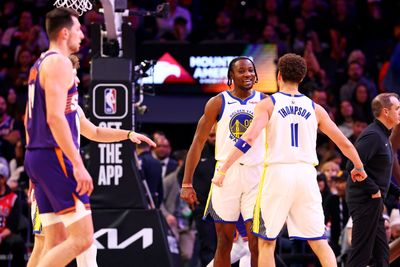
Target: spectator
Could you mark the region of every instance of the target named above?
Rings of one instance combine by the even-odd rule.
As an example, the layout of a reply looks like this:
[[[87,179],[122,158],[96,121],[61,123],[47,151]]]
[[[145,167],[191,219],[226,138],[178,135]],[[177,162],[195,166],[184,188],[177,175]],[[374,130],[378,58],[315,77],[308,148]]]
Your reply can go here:
[[[398,239],[396,238],[400,237],[400,218],[399,209],[393,209],[391,212],[390,217],[390,221],[391,235],[388,240],[394,239]]]
[[[177,17],[174,21],[173,29],[171,30],[166,31],[160,38],[161,41],[172,41],[187,42],[187,37],[188,35],[186,31],[187,31],[187,21],[185,18],[181,17]]]
[[[322,199],[322,203],[325,203],[326,199],[332,194],[327,183],[327,180],[325,174],[321,173],[320,172],[317,176],[317,180],[319,188],[320,194],[321,192]]]
[[[0,96],[0,156],[4,156],[7,160],[11,160],[14,156],[14,150],[13,146],[17,143],[17,141],[21,139],[21,134],[17,127],[17,124],[13,118],[7,114],[6,109],[7,111],[7,104],[5,98],[2,96]]]
[[[350,101],[345,100],[340,102],[340,108],[336,122],[338,125],[338,127],[347,138],[348,138],[352,135],[352,131],[353,117],[354,112],[352,104]]]
[[[339,151],[335,149],[330,149],[332,150],[327,151],[324,156],[320,162],[322,163],[320,164],[327,162],[332,161],[336,163],[340,168],[341,169],[343,169],[342,166],[345,162],[344,157]]]
[[[11,253],[13,257],[12,259],[11,266],[16,267],[25,267],[25,261],[24,257],[25,253],[25,244],[22,238],[18,233],[18,229],[20,220],[21,213],[20,206],[20,201],[16,193],[12,192],[7,185],[8,173],[8,166],[0,162],[0,210],[2,211],[0,214],[0,251],[3,253]]]
[[[174,171],[178,166],[178,162],[174,159],[170,157],[171,153],[171,146],[169,141],[165,135],[165,134],[158,132],[157,132],[153,134],[154,140],[154,142],[158,145],[153,149],[152,154],[152,156],[161,163],[162,169],[162,175],[163,179],[167,175]]]
[[[346,49],[348,48],[352,49],[356,44],[356,36],[354,36],[355,29],[356,27],[356,23],[354,14],[350,14],[347,1],[343,0],[338,0],[333,3],[332,13],[332,17],[330,29],[331,43],[331,58],[338,60],[342,60],[346,55]]]
[[[361,50],[357,49],[351,52],[348,58],[347,63],[349,64],[354,61],[359,63],[364,70],[365,70],[366,66],[366,59],[365,55]]]
[[[320,89],[316,88],[318,89],[312,91],[311,99],[317,104],[321,105],[327,112],[331,118],[332,120],[334,116],[332,108],[328,103],[328,95],[327,91]]]
[[[311,41],[314,51],[320,51],[320,43],[319,38],[315,31],[313,31],[308,28],[307,29],[306,23],[303,17],[297,17],[294,19],[294,23],[291,38],[290,44],[291,48],[292,51],[297,54],[303,55],[308,41]]]
[[[314,53],[311,41],[307,41],[304,53],[304,58],[307,64],[307,74],[301,85],[301,92],[307,95],[307,96],[311,97],[311,92],[317,89],[321,89],[325,90],[328,86],[329,83],[325,71],[321,67],[317,58]]]
[[[22,43],[16,47],[15,53],[15,57],[14,61],[17,62],[18,60],[18,56],[20,52],[20,50],[27,49],[32,53],[35,60],[40,56],[41,52],[45,51],[47,48],[49,44],[47,37],[44,32],[41,26],[35,25],[29,31],[29,33],[27,39]]]
[[[27,49],[20,49],[18,56],[18,60],[15,65],[15,67],[10,70],[9,75],[10,78],[13,82],[13,86],[19,98],[26,103],[27,96],[28,92],[28,86],[29,72],[32,65],[32,59],[33,61],[32,53]]]
[[[163,199],[163,189],[162,174],[162,170],[161,163],[157,160],[151,155],[150,146],[146,142],[142,142],[136,145],[136,152],[138,156],[139,160],[139,169],[143,179],[147,182],[149,189],[156,206],[158,209]]]
[[[8,186],[14,191],[15,191],[19,188],[26,189],[28,189],[29,183],[29,179],[26,174],[24,168],[24,151],[25,149],[21,141],[18,141],[15,146],[15,158],[14,158],[9,162],[10,176],[10,177],[7,182]]]
[[[3,2],[3,6],[1,11],[0,14],[0,28],[3,30],[5,30],[14,26],[17,24],[17,16],[15,16],[16,12],[16,2],[11,0],[9,0]]]
[[[339,166],[336,162],[332,161],[328,161],[328,162],[323,163],[320,168],[320,172],[324,174],[325,175],[327,184],[330,190],[333,194],[337,194],[336,189],[333,184],[332,181],[332,177],[337,176],[340,171],[340,167]]]
[[[357,117],[362,118],[368,123],[372,122],[373,118],[371,107],[371,102],[372,98],[371,98],[368,90],[366,85],[362,83],[361,83],[356,86],[352,98],[353,113],[353,117]]]
[[[288,26],[287,21],[283,19],[286,17],[282,8],[282,5],[279,4],[277,0],[265,0],[263,5],[264,9],[263,14],[264,21],[264,25],[270,25],[275,28],[274,29],[276,33],[280,40],[284,41],[287,47],[287,45],[289,41],[290,34],[290,30]]]
[[[205,39],[208,41],[236,41],[240,40],[240,36],[236,30],[232,28],[232,22],[231,17],[226,11],[222,11],[218,13],[218,14],[215,21],[215,29],[209,33],[209,34]]]
[[[352,130],[352,134],[349,138],[350,141],[354,144],[357,139],[361,133],[368,125],[368,123],[362,116],[361,118],[356,116],[355,116],[353,120]]]
[[[186,267],[192,258],[196,234],[192,224],[192,213],[187,203],[179,198],[180,189],[180,185],[178,182],[178,176],[186,157],[187,151],[185,150],[177,150],[173,154],[178,163],[178,168],[166,176],[163,180],[164,198],[163,205],[161,205],[161,210],[166,219],[167,222],[178,241],[182,260],[182,261]]]
[[[8,49],[9,55],[9,61],[13,61],[15,54],[16,48],[17,46],[25,43],[29,39],[30,31],[34,25],[32,18],[32,13],[29,11],[23,11],[19,18],[19,23],[17,27],[11,27],[7,29],[4,33],[2,37],[1,44]],[[45,43],[47,39],[43,31],[43,35],[39,36],[41,40],[36,42],[42,42],[43,38]]]
[[[325,222],[326,223],[330,222],[330,236],[329,243],[334,251],[335,255],[339,255],[341,251],[341,245],[339,242],[340,235],[346,224],[349,218],[349,215],[347,205],[345,198],[346,188],[347,173],[340,171],[337,175],[332,177],[332,182],[337,194],[331,195],[327,198],[323,205],[324,208]]]
[[[364,76],[364,70],[361,64],[357,61],[353,61],[349,63],[348,68],[348,80],[340,89],[340,99],[341,101],[346,100],[351,100],[351,98],[358,83],[364,83],[367,87],[369,91],[369,93],[371,97],[375,97],[377,93],[377,90],[375,84],[369,80]]]
[[[15,120],[20,120],[22,119],[22,115],[25,111],[21,104],[19,103],[18,102],[18,98],[15,89],[11,87],[11,88],[8,89],[7,94],[7,111],[6,111],[11,117],[17,119]]]
[[[269,44],[275,44],[277,48],[278,57],[282,56],[283,54],[287,53],[287,47],[286,43],[279,39],[279,37],[276,32],[275,28],[270,24],[266,24],[263,29],[262,31],[262,35],[260,39],[258,39],[258,43]]]
[[[215,127],[213,127],[209,133],[204,147],[201,153],[200,160],[195,170],[193,177],[193,186],[196,192],[199,203],[195,207],[193,211],[193,216],[197,232],[198,239],[200,246],[199,250],[199,255],[201,266],[205,266],[214,258],[214,254],[216,250],[217,240],[214,222],[202,220],[207,202],[208,195],[210,190],[211,183],[214,173],[214,169],[216,164],[215,155],[215,142],[216,138]],[[183,178],[184,169],[183,167],[180,174]]]
[[[179,17],[185,18],[187,22],[186,29],[186,34],[185,38],[191,33],[192,29],[192,21],[190,11],[185,8],[178,5],[178,0],[166,0],[169,4],[169,8],[168,17],[166,18],[157,18],[157,22],[159,30],[159,34],[161,35],[168,31],[173,31],[173,27],[175,19]]]

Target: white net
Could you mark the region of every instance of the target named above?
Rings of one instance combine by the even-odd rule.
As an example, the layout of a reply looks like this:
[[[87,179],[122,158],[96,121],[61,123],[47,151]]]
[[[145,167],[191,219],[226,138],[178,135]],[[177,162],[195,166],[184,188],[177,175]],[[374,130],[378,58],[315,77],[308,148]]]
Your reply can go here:
[[[54,4],[57,8],[62,7],[74,9],[76,11],[81,15],[85,12],[86,12],[92,9],[93,4],[89,1],[91,0],[56,0],[56,1]]]

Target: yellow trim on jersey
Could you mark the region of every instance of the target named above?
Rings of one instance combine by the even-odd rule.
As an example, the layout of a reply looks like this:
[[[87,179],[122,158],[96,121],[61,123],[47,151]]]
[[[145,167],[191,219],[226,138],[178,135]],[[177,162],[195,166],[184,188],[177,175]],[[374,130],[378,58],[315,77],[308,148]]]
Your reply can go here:
[[[265,147],[264,160],[263,169],[260,182],[258,186],[258,191],[255,206],[254,208],[253,221],[252,231],[259,234],[261,209],[260,210],[261,202],[260,204],[261,200],[263,186],[266,174],[267,166],[266,161],[268,149],[268,144],[265,137]],[[266,135],[267,130],[265,127],[265,130],[264,134]]]
[[[204,218],[207,214],[209,204],[211,200],[213,185],[212,183],[210,189],[208,196],[205,209],[203,215]]]
[[[205,208],[203,215],[203,217],[207,215],[208,207],[211,200],[212,192],[212,190],[214,185],[215,184],[211,183],[210,189],[207,200]],[[214,176],[217,169],[218,163],[218,162],[216,162],[214,173]]]
[[[252,231],[256,233],[259,233],[260,223],[261,207],[260,209],[261,203],[261,199],[263,186],[266,174],[267,165],[265,163],[263,166],[263,170],[260,183],[259,183],[257,196],[254,210],[253,219],[253,226]]]
[[[41,234],[42,230],[42,225],[40,220],[39,215],[38,205],[36,205],[34,214],[34,218],[32,218],[33,220],[33,230],[34,234]]]

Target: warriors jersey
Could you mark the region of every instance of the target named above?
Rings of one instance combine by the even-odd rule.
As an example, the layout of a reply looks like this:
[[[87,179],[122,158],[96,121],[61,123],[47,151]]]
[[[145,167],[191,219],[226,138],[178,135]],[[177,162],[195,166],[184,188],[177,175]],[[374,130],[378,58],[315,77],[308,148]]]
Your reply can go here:
[[[225,161],[237,141],[248,128],[254,116],[254,109],[256,104],[265,97],[262,93],[255,91],[247,98],[243,100],[234,96],[228,91],[221,92],[222,102],[222,110],[218,117],[216,132],[216,155],[215,157],[217,161]],[[265,149],[265,132],[263,131],[255,141],[250,150],[239,158],[238,162],[245,165],[256,165],[261,163],[264,161]]]
[[[45,98],[45,92],[40,83],[39,78],[40,68],[41,64],[46,57],[56,54],[56,52],[46,52],[41,55],[30,70],[28,85],[28,99],[27,122],[27,131],[29,138],[29,143],[27,144],[27,148],[53,148],[58,146],[48,125],[46,115],[47,114]],[[68,96],[65,111],[65,115],[68,122],[74,143],[77,148],[79,148],[79,120],[77,111],[78,105],[78,90],[74,82],[72,86],[68,91]]]
[[[293,95],[285,93],[279,92],[272,95],[271,98],[274,104],[274,109],[267,125],[267,143],[268,145],[266,161],[268,165],[275,164],[298,163],[307,163],[317,165],[318,161],[316,151],[316,143],[318,124],[316,117],[314,102],[303,94]]]

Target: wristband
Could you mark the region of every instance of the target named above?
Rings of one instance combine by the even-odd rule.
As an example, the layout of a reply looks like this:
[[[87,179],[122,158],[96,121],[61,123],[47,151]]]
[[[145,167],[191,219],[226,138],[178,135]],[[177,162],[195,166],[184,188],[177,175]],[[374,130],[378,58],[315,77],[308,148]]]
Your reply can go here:
[[[235,144],[235,148],[236,147],[244,153],[246,153],[251,147],[252,146],[245,141],[243,139],[239,138]]]
[[[182,188],[193,188],[192,184],[188,183],[182,183]]]
[[[130,139],[130,135],[135,132],[132,130],[130,131],[129,131],[127,135],[127,139]]]
[[[226,173],[219,170],[217,170],[217,175],[225,176],[226,174]]]
[[[365,171],[363,167],[359,168],[354,167],[355,170],[359,172],[364,172]]]

